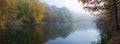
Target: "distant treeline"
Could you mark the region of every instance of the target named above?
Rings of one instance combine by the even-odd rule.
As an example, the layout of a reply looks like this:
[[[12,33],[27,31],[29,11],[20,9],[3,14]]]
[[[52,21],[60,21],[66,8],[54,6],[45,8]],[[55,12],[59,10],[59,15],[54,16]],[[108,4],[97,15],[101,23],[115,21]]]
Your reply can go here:
[[[47,4],[46,3],[46,8],[44,14],[43,23],[67,23],[65,22],[69,23],[67,22],[73,22],[74,21],[73,17],[73,13],[68,9],[66,7],[58,8],[55,6],[51,6]]]
[[[7,27],[11,27],[25,25],[30,24],[28,25],[36,24],[51,23],[59,23],[72,22],[73,21],[72,16],[73,18],[72,14],[73,15],[71,11],[64,7],[62,8],[58,8],[54,6],[49,6],[48,4],[42,3],[41,4],[40,0],[0,0],[0,29],[6,29]]]

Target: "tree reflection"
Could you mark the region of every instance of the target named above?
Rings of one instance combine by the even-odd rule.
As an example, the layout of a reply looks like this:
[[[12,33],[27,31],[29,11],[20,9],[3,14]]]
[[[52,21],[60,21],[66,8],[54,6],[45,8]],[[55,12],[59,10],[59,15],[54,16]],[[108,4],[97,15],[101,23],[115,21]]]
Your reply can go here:
[[[50,40],[54,40],[59,37],[64,38],[65,38],[71,33],[75,31],[73,28],[74,28],[74,25],[72,24],[43,24],[45,25],[41,25],[27,26],[22,26],[18,28],[19,27],[12,29],[0,30],[0,44],[46,44],[44,43]]]
[[[50,39],[54,40],[55,39],[58,37],[66,38],[70,33],[76,31],[74,30],[73,29],[73,25],[71,24],[61,24],[55,25],[57,24],[45,24],[44,29],[46,40],[47,41]],[[45,28],[46,27],[48,28]]]

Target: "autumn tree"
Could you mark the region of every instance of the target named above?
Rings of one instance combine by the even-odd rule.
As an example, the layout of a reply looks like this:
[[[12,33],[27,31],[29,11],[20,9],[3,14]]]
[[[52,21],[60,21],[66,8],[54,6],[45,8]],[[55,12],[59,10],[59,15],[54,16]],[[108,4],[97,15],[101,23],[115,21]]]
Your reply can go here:
[[[25,25],[25,22],[34,22],[36,24],[41,23],[41,21],[44,16],[44,14],[45,4],[40,2],[39,0],[0,0],[0,29],[6,29],[4,28],[9,26],[7,25],[13,25],[11,26],[16,25],[14,26],[19,25],[24,23]],[[34,21],[31,21],[32,20]]]
[[[112,12],[112,16],[114,16],[115,20],[116,23],[115,23],[118,31],[120,28],[119,28],[118,15],[118,5],[117,7],[118,3],[117,0],[78,0],[78,2],[82,2],[85,10],[89,10],[88,11],[95,15],[100,15],[100,13],[104,11],[105,12],[109,13],[110,15]]]
[[[40,0],[26,0],[26,3],[28,3],[28,8],[29,8],[31,12],[33,17],[34,17],[34,20],[36,24],[40,23],[40,22],[44,16],[44,14],[45,4],[44,4],[40,2],[38,1]]]
[[[17,4],[17,0],[0,0],[0,29],[4,29],[6,24],[10,21],[6,21],[10,19],[14,19],[16,15],[17,11],[16,12],[16,7],[18,3]]]

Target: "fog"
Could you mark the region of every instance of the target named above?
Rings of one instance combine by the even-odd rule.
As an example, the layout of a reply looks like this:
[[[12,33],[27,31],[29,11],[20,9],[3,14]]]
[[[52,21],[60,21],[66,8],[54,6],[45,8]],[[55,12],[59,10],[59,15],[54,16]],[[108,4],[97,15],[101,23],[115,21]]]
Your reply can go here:
[[[69,10],[74,12],[76,14],[74,15],[78,21],[83,20],[81,21],[87,22],[91,21],[90,22],[95,19],[94,18],[93,16],[88,13],[90,12],[85,11],[83,8],[82,3],[79,3],[78,0],[40,0],[41,2],[46,3],[52,6],[53,5],[59,8],[64,7],[68,8]]]

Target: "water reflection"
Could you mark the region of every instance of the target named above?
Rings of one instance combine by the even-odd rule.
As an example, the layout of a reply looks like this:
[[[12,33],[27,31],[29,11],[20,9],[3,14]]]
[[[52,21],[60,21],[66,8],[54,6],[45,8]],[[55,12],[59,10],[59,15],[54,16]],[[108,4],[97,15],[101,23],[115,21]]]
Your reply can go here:
[[[12,29],[0,30],[0,44],[44,44],[48,41],[50,40],[54,40],[59,37],[64,38],[66,38],[69,34],[74,32],[75,31],[74,26],[73,24],[43,24],[45,25],[41,25],[27,26],[21,26],[18,28],[19,27]]]
[[[45,43],[48,44],[95,44],[100,43],[98,42],[99,38],[99,30],[97,30],[96,25],[95,23],[85,22],[87,23],[83,22],[84,23],[74,23],[74,28],[70,30],[74,30],[69,32],[73,32],[71,33],[65,38],[63,38],[59,37],[53,40],[50,40]],[[66,31],[68,31],[67,29]],[[96,42],[97,42],[98,43],[96,43]]]
[[[44,30],[46,39],[47,42],[50,38],[51,39],[53,40],[59,37],[66,38],[70,33],[74,32],[73,28],[74,28],[73,24],[47,24],[44,26]]]
[[[65,24],[64,23],[58,24],[54,24],[55,23],[51,24],[37,25],[27,26],[23,26],[12,28],[13,29],[0,30],[0,44],[89,44],[94,41],[97,41],[98,40],[99,32],[100,31],[96,30],[96,25],[93,23],[75,23],[67,24],[69,23]]]

